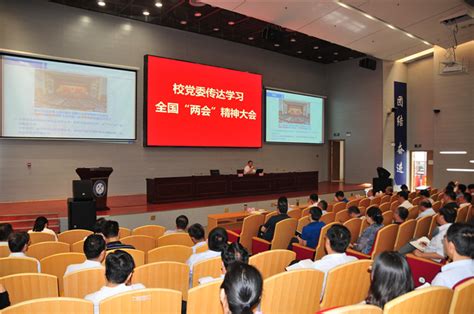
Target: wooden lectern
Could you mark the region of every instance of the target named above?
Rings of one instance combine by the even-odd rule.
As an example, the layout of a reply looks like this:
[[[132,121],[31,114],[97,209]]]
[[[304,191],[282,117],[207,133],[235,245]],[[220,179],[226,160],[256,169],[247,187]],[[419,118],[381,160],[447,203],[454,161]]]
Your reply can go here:
[[[107,199],[108,179],[110,175],[113,171],[113,168],[109,167],[100,167],[96,168],[77,168],[76,172],[82,180],[92,180],[92,193],[93,197],[96,202],[96,210],[102,210],[109,209],[107,206]]]

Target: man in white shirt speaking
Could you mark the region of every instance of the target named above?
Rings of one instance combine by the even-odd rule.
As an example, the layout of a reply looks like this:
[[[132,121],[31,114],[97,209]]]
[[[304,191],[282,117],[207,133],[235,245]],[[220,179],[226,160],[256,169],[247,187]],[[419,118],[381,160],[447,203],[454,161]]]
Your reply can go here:
[[[99,306],[100,302],[107,298],[121,293],[145,288],[145,286],[141,284],[130,284],[135,266],[134,260],[130,254],[122,250],[117,250],[106,257],[106,285],[96,292],[86,296],[85,299],[93,302],[94,306],[94,314],[99,314]]]
[[[256,173],[256,169],[253,164],[253,161],[251,160],[249,160],[247,164],[244,168],[244,175],[254,174]]]
[[[68,266],[66,270],[64,275],[67,275],[69,273],[80,270],[94,268],[103,268],[102,262],[104,261],[106,254],[106,244],[104,239],[102,235],[93,234],[88,236],[84,242],[83,249],[86,256],[87,260],[80,264],[73,264]]]

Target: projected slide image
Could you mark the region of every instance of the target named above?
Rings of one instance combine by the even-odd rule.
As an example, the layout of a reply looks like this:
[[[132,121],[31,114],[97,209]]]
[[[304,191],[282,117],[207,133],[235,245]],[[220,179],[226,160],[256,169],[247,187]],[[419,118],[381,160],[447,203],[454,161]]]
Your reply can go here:
[[[282,100],[280,106],[279,116],[279,120],[280,124],[299,124],[310,125],[310,112],[309,108],[310,104],[308,103],[302,103]]]
[[[46,108],[83,111],[90,112],[107,112],[107,78],[103,77],[53,71],[45,69],[35,69],[35,97],[34,99],[35,107],[42,108]]]

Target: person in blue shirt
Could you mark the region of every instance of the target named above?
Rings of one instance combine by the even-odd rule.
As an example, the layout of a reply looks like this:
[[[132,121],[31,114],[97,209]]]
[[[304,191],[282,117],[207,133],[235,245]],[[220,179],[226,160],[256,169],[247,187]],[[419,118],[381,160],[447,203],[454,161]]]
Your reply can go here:
[[[333,199],[337,202],[343,202],[348,203],[349,201],[345,196],[343,191],[338,191],[335,194],[335,198]]]
[[[317,207],[312,207],[310,211],[310,223],[304,227],[303,227],[302,231],[301,236],[298,236],[298,240],[299,244],[304,245],[311,248],[315,248],[318,244],[321,230],[325,223],[319,221],[322,215],[322,210]]]

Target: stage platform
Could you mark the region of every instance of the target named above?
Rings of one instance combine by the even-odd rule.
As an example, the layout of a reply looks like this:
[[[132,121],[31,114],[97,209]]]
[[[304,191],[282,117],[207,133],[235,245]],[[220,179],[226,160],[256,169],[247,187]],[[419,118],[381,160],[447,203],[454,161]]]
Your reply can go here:
[[[113,216],[122,215],[129,215],[154,212],[215,206],[230,204],[243,203],[276,199],[282,195],[262,195],[247,197],[234,197],[206,200],[179,202],[156,204],[147,203],[145,194],[140,194],[136,195],[109,196],[107,203],[110,210],[96,212],[98,216],[107,215]],[[0,203],[0,216],[6,215],[45,214],[52,214],[60,217],[67,217],[67,203],[66,198],[61,200],[40,200],[17,202],[8,202]],[[348,184],[325,182],[319,182],[319,188],[316,192],[320,195],[334,193],[340,189],[347,192],[363,190],[366,186],[362,184]],[[300,203],[306,202],[308,195],[316,191],[302,191],[283,194],[289,198],[301,197]]]

